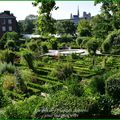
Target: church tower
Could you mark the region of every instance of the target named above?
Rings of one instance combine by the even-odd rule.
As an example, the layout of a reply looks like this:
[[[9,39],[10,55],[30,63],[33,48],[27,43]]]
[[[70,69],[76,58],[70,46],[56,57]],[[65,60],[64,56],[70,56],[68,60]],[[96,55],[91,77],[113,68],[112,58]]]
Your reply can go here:
[[[77,13],[79,19],[79,5],[78,8]]]
[[[71,12],[70,19],[74,18],[73,17],[72,14]]]

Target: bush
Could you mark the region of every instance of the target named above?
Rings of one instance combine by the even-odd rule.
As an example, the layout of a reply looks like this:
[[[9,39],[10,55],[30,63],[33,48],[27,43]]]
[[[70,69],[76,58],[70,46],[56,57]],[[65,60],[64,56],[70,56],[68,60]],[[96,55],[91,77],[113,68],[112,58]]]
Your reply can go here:
[[[97,40],[93,39],[92,39],[88,41],[87,44],[88,52],[91,54],[95,55],[96,53],[97,48],[98,50],[98,44]]]
[[[16,69],[15,66],[10,63],[8,65],[5,61],[5,63],[1,63],[0,66],[0,74],[2,74],[6,72],[10,73],[14,73]]]
[[[8,40],[5,45],[4,48],[6,48],[10,50],[16,50],[16,45],[14,41],[12,40]]]
[[[108,95],[109,95],[114,99],[119,99],[120,97],[120,93],[119,95],[120,89],[120,73],[117,73],[113,75],[106,80],[106,88],[105,88]]]
[[[109,115],[111,114],[111,110],[112,102],[111,98],[105,95],[102,95],[98,98],[96,98],[96,101],[92,104],[89,106],[89,114],[99,114],[106,115],[104,114]]]
[[[3,82],[3,89],[12,90],[16,88],[16,77],[14,75],[10,74],[7,74],[5,75],[1,78]]]
[[[4,50],[0,52],[1,56],[0,54],[0,60],[3,62],[11,63],[10,62],[13,64],[15,60],[16,54],[10,50]]]
[[[78,37],[76,40],[77,45],[80,46],[83,40],[82,37]]]
[[[56,79],[62,80],[66,80],[66,78],[68,78],[73,72],[73,66],[71,64],[67,63],[65,64],[60,64],[56,66],[55,70],[53,70],[51,74],[56,77],[58,78]]]
[[[9,96],[5,96],[3,92],[3,90],[4,89],[0,88],[0,108],[4,107],[11,103],[12,101],[7,97]],[[1,116],[0,114],[0,118],[1,120]],[[1,113],[1,112],[0,111],[0,113]]]
[[[101,95],[105,94],[105,82],[103,76],[97,76],[93,78],[91,82],[91,86],[95,94],[97,92],[101,94]]]
[[[22,52],[21,50],[21,57],[23,57],[25,60],[27,64],[30,69],[34,70],[34,64],[33,66],[34,62],[33,63],[34,58],[32,52],[26,49],[25,48]],[[22,59],[23,58],[21,58],[21,59]]]
[[[32,51],[36,51],[38,48],[37,42],[36,41],[32,41],[28,43],[27,44],[28,49]]]
[[[42,42],[41,46],[42,48],[42,53],[47,53],[48,51],[47,43],[48,44],[47,42]]]
[[[2,37],[0,41],[0,48],[3,49],[4,49],[4,45],[6,44],[8,40],[13,40],[15,42],[19,40],[18,34],[15,32],[6,32]]]
[[[43,99],[37,96],[32,96],[28,98],[27,98],[23,101],[19,101],[14,104],[12,104],[6,107],[5,110],[6,118],[9,119],[24,119],[22,118],[27,119],[31,119],[32,117],[32,115],[35,110],[37,106],[42,100]]]
[[[81,48],[87,48],[87,42],[92,38],[90,37],[79,37],[82,39],[82,43],[80,45]]]
[[[54,50],[57,50],[58,46],[57,39],[55,38],[50,38],[49,43],[50,41],[50,45],[51,47],[50,48]]]
[[[104,42],[103,41],[102,48],[102,52],[105,53],[116,54],[120,54],[120,40],[119,42],[120,36],[120,30],[116,30],[118,31],[114,31],[109,34]]]

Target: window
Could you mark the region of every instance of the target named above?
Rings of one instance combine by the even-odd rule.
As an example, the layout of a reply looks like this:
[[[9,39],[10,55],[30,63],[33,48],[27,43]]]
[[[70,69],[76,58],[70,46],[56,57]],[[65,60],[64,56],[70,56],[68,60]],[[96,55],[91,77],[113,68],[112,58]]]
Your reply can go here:
[[[2,24],[6,24],[6,23],[5,19],[2,19]]]
[[[12,19],[8,19],[8,24],[12,24]]]
[[[12,26],[9,26],[9,31],[12,31]]]
[[[2,26],[2,31],[5,32],[6,31],[6,27],[4,26]]]

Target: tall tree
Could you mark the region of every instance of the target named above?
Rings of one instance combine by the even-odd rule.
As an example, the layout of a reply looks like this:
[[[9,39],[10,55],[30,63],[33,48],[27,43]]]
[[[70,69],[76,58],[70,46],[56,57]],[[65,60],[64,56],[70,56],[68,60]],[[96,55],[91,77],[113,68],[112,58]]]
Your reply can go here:
[[[37,16],[33,15],[29,15],[25,18],[26,19],[18,22],[19,28],[19,32],[22,33],[32,34],[34,32],[35,26],[35,21],[37,20]]]
[[[38,25],[38,31],[39,31],[41,35],[46,35],[44,36],[55,33],[54,22],[54,20],[51,16],[51,12],[54,8],[55,10],[59,7],[56,7],[56,4],[54,0],[48,0],[50,1],[46,0],[35,0],[35,2],[33,3],[36,7],[40,2],[41,4],[40,8],[39,6],[39,10],[38,14],[39,14],[37,23]]]
[[[65,20],[61,21],[57,21],[55,25],[56,29],[56,33],[61,35],[66,34],[71,34],[73,37],[76,33],[76,27],[73,22],[72,22],[69,20]]]
[[[80,20],[79,25],[78,23],[77,31],[80,36],[91,36],[91,28],[90,21],[83,19],[84,20]]]

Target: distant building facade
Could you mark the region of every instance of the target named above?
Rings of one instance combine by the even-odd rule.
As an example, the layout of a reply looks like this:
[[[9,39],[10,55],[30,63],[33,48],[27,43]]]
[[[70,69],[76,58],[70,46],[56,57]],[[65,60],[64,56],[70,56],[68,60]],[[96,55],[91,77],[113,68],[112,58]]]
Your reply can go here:
[[[92,18],[90,13],[83,12],[83,16],[81,18],[79,12],[79,8],[78,6],[77,15],[72,15],[71,13],[70,18],[70,20],[73,21],[74,24],[77,25],[81,19],[85,19],[90,20]]]
[[[2,37],[4,33],[12,31],[17,31],[17,23],[16,18],[12,13],[11,15],[10,11],[5,11],[1,13],[0,14],[0,39]]]

